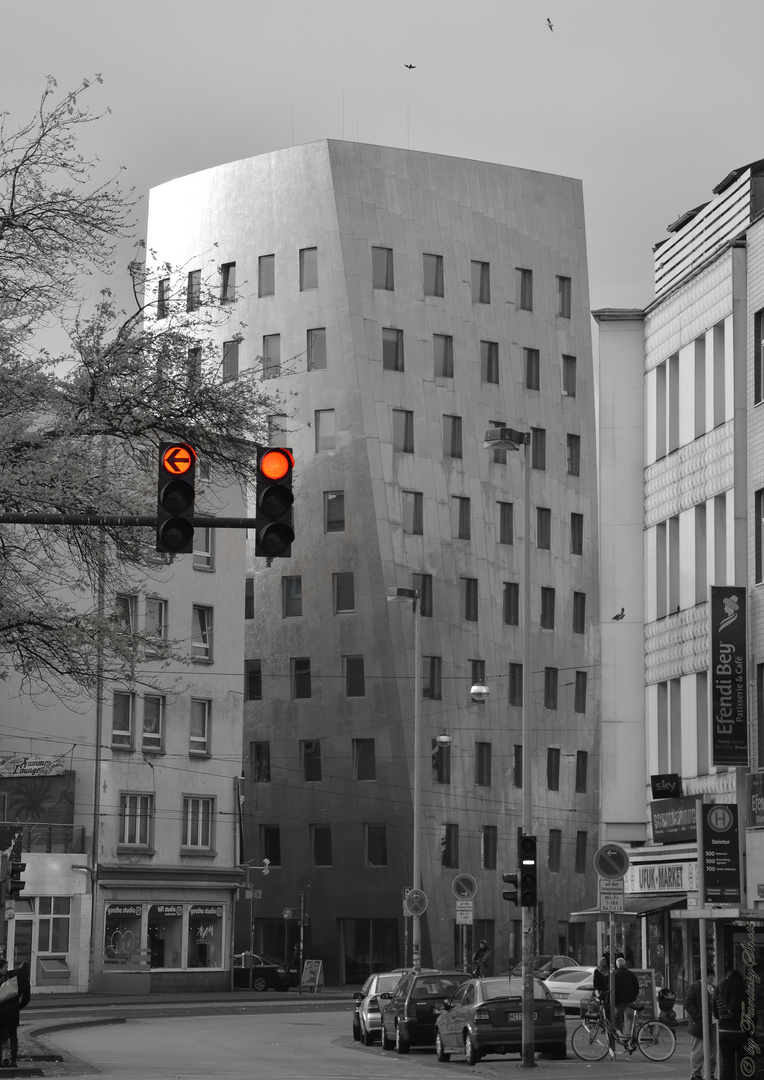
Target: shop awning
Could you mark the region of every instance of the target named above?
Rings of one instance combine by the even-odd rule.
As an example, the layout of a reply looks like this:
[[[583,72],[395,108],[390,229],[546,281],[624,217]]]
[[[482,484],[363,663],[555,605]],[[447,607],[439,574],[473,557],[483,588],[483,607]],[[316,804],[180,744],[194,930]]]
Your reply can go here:
[[[674,908],[686,908],[686,893],[643,896],[625,896],[624,901],[624,911],[612,913],[615,918],[646,916],[658,912]],[[571,913],[569,922],[602,921],[607,921],[610,914],[595,907],[578,912]]]

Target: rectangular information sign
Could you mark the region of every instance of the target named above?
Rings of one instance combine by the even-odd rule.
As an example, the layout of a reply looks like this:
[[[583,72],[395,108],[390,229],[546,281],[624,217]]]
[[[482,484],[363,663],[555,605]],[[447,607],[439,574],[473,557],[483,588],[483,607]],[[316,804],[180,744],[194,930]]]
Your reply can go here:
[[[710,612],[710,657],[712,744],[712,761],[714,765],[748,765],[747,714],[746,594],[745,587],[729,586],[725,587],[712,586]]]
[[[737,805],[733,804],[716,804],[700,804],[702,851],[698,855],[703,861],[705,904],[739,904],[741,900],[739,845]]]

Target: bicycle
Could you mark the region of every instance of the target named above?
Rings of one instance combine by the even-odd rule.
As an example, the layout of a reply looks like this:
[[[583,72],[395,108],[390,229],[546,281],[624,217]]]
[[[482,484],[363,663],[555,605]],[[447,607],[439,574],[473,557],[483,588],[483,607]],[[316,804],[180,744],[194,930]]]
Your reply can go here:
[[[621,1045],[630,1056],[638,1048],[647,1059],[658,1062],[667,1061],[673,1054],[676,1047],[676,1038],[671,1028],[660,1020],[648,1020],[638,1023],[635,1015],[631,1033],[627,1035],[620,1034],[611,1023],[604,1006],[600,1001],[596,1014],[583,1019],[582,1024],[575,1029],[571,1037],[571,1047],[578,1058],[589,1062],[603,1060],[609,1053],[611,1060],[615,1060],[616,1045]],[[635,1014],[643,1010],[644,1005],[635,1005]]]

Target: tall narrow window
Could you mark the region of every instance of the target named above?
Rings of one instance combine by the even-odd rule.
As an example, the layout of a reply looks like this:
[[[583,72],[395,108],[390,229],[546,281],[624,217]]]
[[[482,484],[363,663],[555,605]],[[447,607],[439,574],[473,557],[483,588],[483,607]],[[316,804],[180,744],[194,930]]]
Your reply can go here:
[[[533,277],[532,270],[523,268],[516,268],[517,301],[519,309],[529,311],[533,309]]]
[[[454,374],[453,353],[453,338],[447,335],[433,334],[433,341],[434,373],[436,377],[453,378]]]
[[[576,846],[574,872],[578,874],[583,874],[587,872],[587,831],[579,830],[576,834]]]
[[[394,290],[393,257],[393,250],[389,248],[377,247],[372,247],[372,280],[373,288],[390,291]]]
[[[383,369],[391,371],[402,372],[404,368],[403,337],[403,331],[391,328],[382,328],[382,347]]]
[[[312,824],[310,827],[313,858],[313,865],[317,867],[330,867],[333,865],[332,856],[332,834],[330,825],[324,825]]]
[[[114,692],[113,700],[112,738],[111,743],[113,748],[132,749],[133,745],[133,725],[134,695],[124,692]]]
[[[576,772],[575,789],[576,793],[586,793],[587,789],[588,771],[588,752],[579,750],[576,756]]]
[[[578,713],[585,713],[587,706],[587,691],[588,673],[585,671],[576,671],[575,676],[574,707],[574,711]]]
[[[207,699],[191,699],[191,707],[189,727],[189,755],[208,756],[210,751],[210,722],[212,702]]]
[[[544,471],[546,468],[546,430],[542,428],[531,428],[531,462],[532,468]]]
[[[354,587],[354,574],[350,572],[332,574],[333,580],[333,589],[334,613],[337,614],[353,612],[355,610]]]
[[[561,864],[561,844],[562,834],[560,829],[550,829],[549,834],[548,857],[548,868],[550,872],[559,873]]]
[[[547,786],[548,790],[556,791],[559,790],[560,761],[560,749],[555,747],[549,747],[547,751]]]
[[[462,459],[462,416],[443,415],[443,456]]]
[[[168,276],[159,280],[158,284],[157,303],[157,308],[156,315],[157,319],[162,319],[168,317],[169,313],[170,279]]]
[[[234,301],[236,297],[236,262],[230,262],[221,265],[221,287],[220,300],[224,303],[229,303]]]
[[[253,783],[267,783],[271,782],[271,774],[270,741],[254,741],[250,743],[250,755],[251,779]]]
[[[239,340],[230,340],[223,343],[222,378],[224,382],[232,381],[238,378],[239,370]]]
[[[444,293],[443,274],[443,259],[441,255],[423,254],[424,296],[443,297]]]
[[[187,311],[193,311],[199,309],[201,302],[201,270],[195,270],[188,273],[187,282]]]
[[[303,291],[313,290],[318,288],[318,278],[317,247],[312,247],[300,250],[299,260],[300,264],[300,290]]]
[[[523,664],[514,662],[509,664],[508,671],[508,704],[514,706],[522,706],[523,702]]]
[[[442,866],[450,868],[458,868],[459,864],[459,828],[458,824],[446,824],[444,834],[441,840],[442,856]]]
[[[558,706],[558,669],[555,667],[546,667],[544,671],[544,708],[552,710],[556,710]]]
[[[129,594],[117,594],[115,598],[115,618],[120,625],[120,628],[124,633],[131,634],[135,633],[137,628],[137,597]]]
[[[402,501],[402,525],[404,533],[419,535],[423,535],[423,492],[403,491],[401,495]]]
[[[554,630],[555,621],[555,589],[550,587],[541,587],[541,607],[540,624],[541,628]]]
[[[343,671],[346,697],[365,697],[365,690],[364,655],[348,655],[343,657]]]
[[[513,786],[517,788],[522,788],[523,784],[523,762],[522,745],[515,744],[513,747]]]
[[[275,291],[275,255],[259,256],[258,265],[258,296],[263,297],[274,295]]]
[[[513,544],[513,534],[514,530],[513,523],[513,503],[505,502],[498,502],[499,518],[499,543],[504,544]]]
[[[583,555],[584,526],[584,519],[583,514],[572,512],[570,519],[570,550],[572,555]]]
[[[156,656],[161,650],[167,638],[167,600],[155,597],[147,597],[145,603],[145,615],[144,624],[146,636],[152,639],[152,644],[146,646],[146,656]]]
[[[475,743],[475,784],[479,786],[491,786],[492,778],[492,744],[489,742],[480,741]]]
[[[261,848],[263,859],[267,858],[271,866],[281,866],[280,830],[279,826],[273,825],[260,825],[260,832]]]
[[[462,619],[469,621],[477,621],[478,617],[478,580],[474,578],[461,577],[460,582],[461,614]]]
[[[255,612],[254,595],[254,578],[248,576],[245,580],[244,607],[244,616],[245,620],[249,620],[254,619]]]
[[[472,301],[475,303],[489,304],[491,299],[490,282],[490,265],[486,262],[472,260],[471,263],[471,287]]]
[[[559,317],[571,318],[571,278],[564,276],[557,276],[556,280],[557,284],[557,313]]]
[[[199,570],[214,570],[214,540],[215,530],[207,527],[201,527],[197,525],[194,529],[193,546],[193,568]]]
[[[316,452],[327,452],[336,450],[335,410],[331,409],[315,410],[314,421],[316,448]]]
[[[760,489],[755,492],[755,520],[754,524],[755,542],[755,580],[757,584],[764,580],[764,489]]]
[[[470,499],[466,497],[456,496],[451,500],[452,510],[452,535],[454,539],[470,540],[471,536],[470,515]]]
[[[412,573],[412,586],[419,594],[420,613],[421,617],[432,617],[433,613],[433,586],[432,575]]]
[[[262,659],[250,659],[245,661],[245,701],[262,700]]]
[[[344,532],[345,528],[345,500],[344,491],[327,491],[323,493],[324,495],[324,531],[327,533],[340,532]]]
[[[212,848],[212,841],[214,814],[214,800],[210,798],[186,797],[183,801],[183,817],[182,846],[187,847],[200,848],[208,850]]]
[[[540,388],[540,353],[538,349],[532,348],[524,348],[523,351],[525,363],[525,384],[527,389],[538,391]]]
[[[414,453],[414,414],[411,410],[392,409],[393,440],[393,451],[407,453]]]
[[[576,434],[567,434],[567,469],[568,475],[576,476],[580,475],[580,436]]]
[[[300,744],[302,763],[303,778],[304,782],[320,782],[322,779],[321,756],[321,743],[319,739],[313,740],[303,740]]]
[[[505,625],[519,625],[519,583],[515,582],[505,582],[503,586],[503,621]]]
[[[297,617],[302,615],[302,576],[284,576],[282,579],[282,612],[284,618]]]
[[[204,606],[194,605],[192,609],[192,654],[194,659],[212,661],[212,608]]]
[[[386,824],[364,824],[364,842],[367,866],[387,866]]]
[[[307,330],[307,369],[310,371],[314,370],[327,369],[326,329],[322,327]]]
[[[433,782],[443,784],[449,784],[451,779],[450,775],[451,753],[451,749],[450,745],[443,745],[438,743],[437,739],[431,739],[431,745],[432,767],[432,778]]]
[[[764,309],[755,314],[754,319],[754,404],[760,403],[764,398]]]
[[[499,384],[499,366],[498,343],[489,341],[480,341],[480,347],[481,369],[481,380],[486,383]]]
[[[571,397],[576,397],[577,383],[577,361],[575,356],[569,355],[562,355],[562,389],[563,395]]]
[[[358,781],[376,781],[375,738],[352,739],[353,753],[353,778]]]
[[[152,843],[153,796],[149,794],[135,794],[121,793],[120,798],[120,830],[119,843],[124,846],[147,847]]]
[[[441,656],[422,656],[421,660],[422,664],[422,694],[423,698],[434,700],[441,700],[442,695],[441,682]]]
[[[273,334],[263,336],[262,377],[266,379],[278,377],[281,373],[281,361],[280,334]]]
[[[163,746],[164,720],[164,712],[165,700],[163,696],[146,694],[143,700],[143,722],[141,750],[146,751],[161,751]]]
[[[311,697],[311,670],[310,657],[294,657],[290,659],[291,677],[291,697],[294,699],[305,699]]]
[[[482,857],[481,861],[483,869],[495,870],[497,866],[498,830],[496,826],[484,825],[481,830],[482,848]]]
[[[585,634],[586,602],[586,594],[582,592],[574,592],[573,597],[573,633]]]
[[[537,507],[536,514],[536,534],[537,548],[545,550],[551,550],[551,511],[549,508]]]
[[[199,384],[202,374],[202,351],[201,347],[196,346],[188,348],[187,352],[186,372],[187,382],[189,387],[195,387]]]

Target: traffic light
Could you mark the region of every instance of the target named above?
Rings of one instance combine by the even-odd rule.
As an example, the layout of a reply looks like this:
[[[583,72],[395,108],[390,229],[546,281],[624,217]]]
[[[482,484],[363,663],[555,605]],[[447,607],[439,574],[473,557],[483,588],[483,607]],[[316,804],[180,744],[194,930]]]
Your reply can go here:
[[[508,901],[515,904],[519,904],[519,874],[502,874],[502,881],[507,884],[514,886],[513,890],[503,891],[502,895],[504,900]]]
[[[255,555],[270,558],[291,556],[291,545],[295,537],[293,527],[293,508],[292,475],[294,460],[290,448],[271,448],[259,447],[257,455],[255,535]]]
[[[194,529],[193,525],[195,492],[194,488],[196,453],[188,444],[175,442],[159,442],[156,552],[177,554],[193,552]]]
[[[20,880],[22,874],[26,869],[26,863],[14,861],[9,861],[9,875],[7,893],[8,899],[16,899],[25,888],[25,882]]]
[[[524,907],[537,907],[537,841],[535,836],[527,835],[521,835],[519,843],[520,887],[520,905]]]

